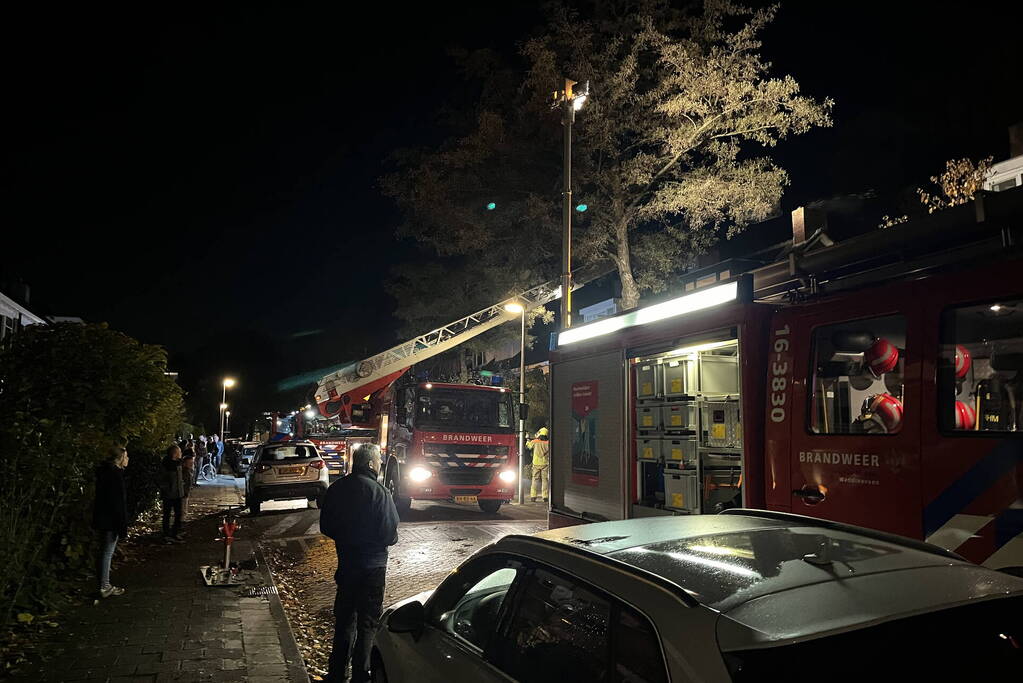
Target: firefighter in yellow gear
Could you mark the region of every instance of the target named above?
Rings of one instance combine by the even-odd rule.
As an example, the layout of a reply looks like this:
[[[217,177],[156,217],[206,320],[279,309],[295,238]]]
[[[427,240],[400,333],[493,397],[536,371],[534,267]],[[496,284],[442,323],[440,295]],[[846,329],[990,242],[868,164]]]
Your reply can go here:
[[[538,494],[536,489],[541,488],[540,496],[542,501],[547,502],[549,496],[550,454],[549,434],[547,428],[543,427],[537,432],[534,438],[527,443],[527,447],[532,450],[532,472],[530,493],[531,501],[535,502]]]

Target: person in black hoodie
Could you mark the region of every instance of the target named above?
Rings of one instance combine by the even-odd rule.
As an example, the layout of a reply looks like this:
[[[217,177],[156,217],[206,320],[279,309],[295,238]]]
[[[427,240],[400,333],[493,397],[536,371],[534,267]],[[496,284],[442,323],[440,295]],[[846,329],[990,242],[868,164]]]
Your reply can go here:
[[[356,683],[370,680],[370,656],[373,637],[381,617],[389,546],[397,542],[398,513],[391,495],[377,480],[381,465],[380,448],[373,444],[363,444],[354,452],[352,473],[332,483],[324,497],[320,518],[320,528],[322,533],[334,540],[338,559],[338,569],[334,576],[338,587],[334,608],[336,623],[327,681],[344,681],[349,660],[352,665],[352,681]]]
[[[118,539],[125,537],[127,528],[126,494],[122,470],[128,465],[128,454],[124,447],[116,446],[111,449],[109,457],[96,468],[95,500],[93,514],[93,525],[101,534],[97,568],[100,594],[103,598],[122,595],[125,589],[111,585],[110,580],[111,561]]]
[[[182,517],[182,504],[185,493],[181,458],[182,454],[181,450],[175,443],[167,448],[166,456],[161,463],[162,468],[159,486],[163,505],[163,534],[165,543],[179,543],[184,541],[180,536]],[[169,524],[172,511],[174,515],[173,527]]]

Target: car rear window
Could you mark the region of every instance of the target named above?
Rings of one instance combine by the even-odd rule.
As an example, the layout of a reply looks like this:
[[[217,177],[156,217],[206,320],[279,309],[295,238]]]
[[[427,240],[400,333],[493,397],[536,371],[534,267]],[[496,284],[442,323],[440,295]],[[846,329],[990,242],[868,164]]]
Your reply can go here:
[[[261,461],[280,461],[296,459],[307,459],[316,457],[316,452],[314,448],[309,446],[300,445],[296,446],[280,446],[264,449],[260,457]]]
[[[819,679],[829,681],[845,681],[898,680],[902,681],[947,680],[1001,680],[1000,674],[1006,675],[1005,680],[1017,680],[1023,664],[1023,597],[997,599],[888,622],[846,633],[785,646],[727,653],[723,655],[733,680],[739,683],[750,681]]]

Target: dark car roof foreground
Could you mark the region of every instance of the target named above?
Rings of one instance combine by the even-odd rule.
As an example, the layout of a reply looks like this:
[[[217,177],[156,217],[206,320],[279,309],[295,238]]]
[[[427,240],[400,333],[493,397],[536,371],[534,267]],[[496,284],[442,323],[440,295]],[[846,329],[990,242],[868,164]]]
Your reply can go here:
[[[1023,580],[969,563],[946,551],[911,540],[825,522],[807,517],[746,510],[734,514],[662,517],[589,524],[551,530],[528,536],[507,536],[497,547],[526,543],[552,543],[609,558],[628,571],[670,582],[686,597],[727,616],[717,628],[722,651],[742,650],[804,640],[963,604],[1008,596],[1023,596]]]

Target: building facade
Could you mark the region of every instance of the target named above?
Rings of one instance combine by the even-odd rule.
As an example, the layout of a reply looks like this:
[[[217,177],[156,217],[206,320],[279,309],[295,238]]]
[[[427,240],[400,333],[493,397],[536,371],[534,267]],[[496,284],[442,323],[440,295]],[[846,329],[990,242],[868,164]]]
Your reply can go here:
[[[0,345],[6,345],[23,327],[34,324],[41,324],[47,322],[44,318],[32,312],[24,306],[0,291]]]

